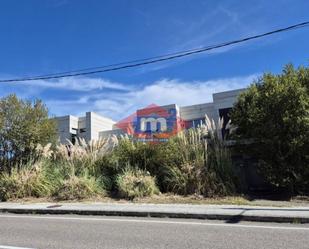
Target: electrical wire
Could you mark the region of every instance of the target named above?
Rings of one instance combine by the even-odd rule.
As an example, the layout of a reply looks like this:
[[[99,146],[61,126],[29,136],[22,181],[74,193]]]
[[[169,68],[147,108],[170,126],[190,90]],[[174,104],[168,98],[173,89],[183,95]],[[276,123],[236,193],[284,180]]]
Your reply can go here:
[[[87,75],[120,70],[125,69],[142,66],[175,59],[192,55],[232,45],[241,43],[271,35],[278,33],[290,31],[296,29],[307,27],[309,25],[309,21],[304,22],[300,23],[294,25],[279,29],[256,35],[248,37],[226,42],[219,44],[197,48],[173,53],[141,59],[113,64],[97,67],[87,68],[78,70],[49,74],[28,77],[8,79],[1,79],[0,82],[15,82],[28,81],[39,80],[56,79],[70,77]]]

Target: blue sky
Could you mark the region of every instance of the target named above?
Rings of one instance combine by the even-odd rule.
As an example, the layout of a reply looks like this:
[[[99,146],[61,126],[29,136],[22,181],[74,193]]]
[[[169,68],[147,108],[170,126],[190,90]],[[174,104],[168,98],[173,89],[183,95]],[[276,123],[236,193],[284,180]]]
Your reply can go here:
[[[0,79],[52,73],[115,63],[142,58],[214,44],[249,36],[309,20],[309,0],[261,0],[251,1],[223,0],[219,1],[183,0],[163,0],[165,1],[135,0],[102,1],[96,0],[30,0],[26,1],[14,0],[0,2]],[[52,115],[61,115],[68,114],[81,115],[86,111],[95,111],[116,120],[120,119],[136,109],[153,103],[158,104],[176,103],[180,105],[196,104],[211,101],[214,92],[245,87],[264,72],[279,73],[285,64],[292,63],[296,66],[303,65],[308,67],[309,57],[308,50],[309,28],[305,28],[186,58],[138,68],[83,77],[68,78],[59,80],[16,83],[1,83],[0,88],[0,97],[13,93],[23,98],[30,99],[40,98],[45,101]]]

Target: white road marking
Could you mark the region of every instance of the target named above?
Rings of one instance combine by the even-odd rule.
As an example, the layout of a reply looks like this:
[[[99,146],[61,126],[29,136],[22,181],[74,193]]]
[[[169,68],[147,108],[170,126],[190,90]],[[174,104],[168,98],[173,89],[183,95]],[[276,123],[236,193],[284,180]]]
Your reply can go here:
[[[302,230],[309,231],[309,227],[284,226],[277,226],[255,225],[232,224],[198,222],[182,221],[169,221],[165,220],[131,219],[124,219],[118,218],[120,219],[110,218],[99,218],[77,217],[73,217],[51,216],[43,216],[23,215],[0,215],[0,218],[15,218],[36,219],[59,220],[64,220],[91,221],[95,221],[118,222],[122,222],[145,223],[165,224],[186,225],[190,225],[207,226],[230,227],[246,228],[263,229],[268,229],[291,230]]]
[[[0,245],[0,249],[33,249],[35,248],[30,248],[20,247],[8,246]]]

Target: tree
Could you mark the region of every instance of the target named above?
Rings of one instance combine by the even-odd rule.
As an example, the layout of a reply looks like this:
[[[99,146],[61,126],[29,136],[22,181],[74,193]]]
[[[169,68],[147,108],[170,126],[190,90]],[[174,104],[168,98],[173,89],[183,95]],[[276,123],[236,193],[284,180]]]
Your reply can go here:
[[[9,169],[15,165],[25,163],[30,159],[38,143],[44,145],[55,140],[56,132],[56,122],[48,118],[48,111],[44,104],[40,100],[36,100],[33,102],[18,99],[16,95],[10,95],[1,99],[0,100],[0,170]]]
[[[242,139],[252,139],[253,143],[248,147],[251,154],[259,160],[259,168],[269,181],[277,186],[284,187],[289,187],[292,192],[299,193],[308,190],[309,182],[309,68],[302,67],[298,69],[294,69],[293,65],[287,65],[281,75],[265,74],[258,80],[251,85],[239,98],[232,111],[231,116],[232,123],[237,127],[236,137]]]

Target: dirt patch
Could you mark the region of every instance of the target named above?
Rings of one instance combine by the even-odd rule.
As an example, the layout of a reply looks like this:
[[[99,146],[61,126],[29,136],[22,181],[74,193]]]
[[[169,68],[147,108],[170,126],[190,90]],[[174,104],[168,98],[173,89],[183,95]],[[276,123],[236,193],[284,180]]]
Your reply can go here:
[[[154,204],[193,204],[200,205],[198,204],[211,205],[244,205],[263,206],[286,207],[290,207],[297,206],[295,207],[308,206],[309,204],[309,198],[297,197],[294,198],[289,201],[276,201],[261,199],[257,199],[251,200],[245,196],[239,196],[211,198],[206,198],[202,196],[196,195],[184,196],[169,194],[160,194],[150,197],[136,198],[132,200],[121,199],[108,197],[95,198],[79,200],[61,201],[57,201],[51,198],[28,198],[9,200],[10,202],[17,203],[51,203],[55,204],[64,203],[136,203],[143,204],[141,203]]]

